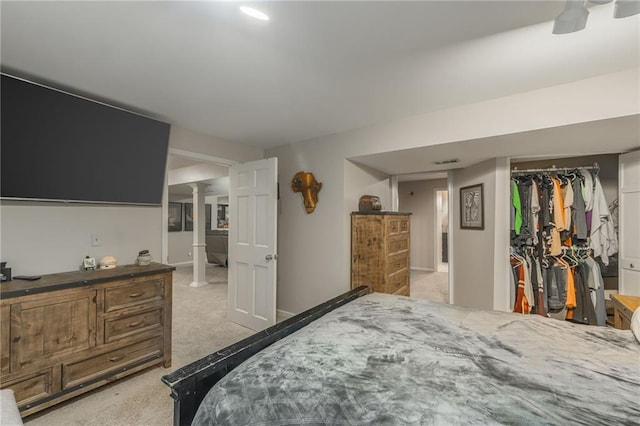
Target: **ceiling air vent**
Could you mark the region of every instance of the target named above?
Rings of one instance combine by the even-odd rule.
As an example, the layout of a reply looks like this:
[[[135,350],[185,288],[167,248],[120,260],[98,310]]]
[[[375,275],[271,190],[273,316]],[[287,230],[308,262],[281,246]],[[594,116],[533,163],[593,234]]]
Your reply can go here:
[[[433,163],[437,165],[444,165],[448,164],[457,163],[461,160],[457,159],[447,159],[449,160],[434,161]]]

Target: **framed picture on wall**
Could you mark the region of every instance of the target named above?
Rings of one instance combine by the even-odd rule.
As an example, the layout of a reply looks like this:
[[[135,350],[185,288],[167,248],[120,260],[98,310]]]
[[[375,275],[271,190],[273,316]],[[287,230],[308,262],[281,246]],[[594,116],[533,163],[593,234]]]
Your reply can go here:
[[[220,229],[228,229],[228,222],[229,216],[228,209],[228,205],[224,204],[218,204],[217,207],[217,228]]]
[[[168,202],[168,231],[173,232],[178,231],[182,231],[182,203],[172,202]]]
[[[193,231],[193,203],[185,203],[185,231]],[[205,204],[205,230],[211,230],[212,220],[212,204]]]
[[[184,204],[185,208],[185,231],[193,231],[193,203],[186,203]]]
[[[484,211],[483,188],[483,183],[464,187],[460,189],[460,227],[463,229],[467,229],[484,230]]]

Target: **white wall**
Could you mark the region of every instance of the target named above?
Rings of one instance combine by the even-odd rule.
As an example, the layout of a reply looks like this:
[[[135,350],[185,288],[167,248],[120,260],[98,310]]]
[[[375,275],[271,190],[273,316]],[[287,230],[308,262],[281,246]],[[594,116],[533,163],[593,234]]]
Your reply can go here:
[[[175,231],[176,232],[169,232],[169,245],[168,264],[175,264],[193,261],[193,231],[183,231],[179,232]]]
[[[263,158],[263,150],[239,143],[236,143],[194,132],[179,126],[173,125],[171,127],[169,144],[170,148],[196,153],[202,154],[223,159],[241,162],[256,160]]]
[[[134,263],[139,251],[147,248],[157,261],[160,256],[161,241],[160,233],[161,207],[77,204],[50,202],[2,201],[0,225],[2,230],[1,239],[1,257],[12,269],[13,275],[36,275],[78,270],[85,256],[95,257],[97,261],[107,255],[116,256],[120,265]],[[102,238],[102,247],[91,247],[91,233],[99,233]]]
[[[422,146],[434,146],[463,140],[502,135],[640,113],[640,102],[639,81],[637,70],[629,70],[519,94],[476,104],[430,113],[267,150],[265,157],[279,157],[280,194],[279,213],[278,308],[290,312],[299,312],[349,288],[350,236],[349,213],[357,208],[357,197],[376,182],[356,182],[345,159],[381,152],[387,152]],[[298,194],[292,193],[289,186],[291,178],[299,170],[312,172],[323,185],[318,206],[313,214],[307,215]],[[494,297],[502,299],[494,289],[494,281],[487,275],[482,285],[489,288],[488,294],[481,294],[481,306],[494,307]],[[485,238],[490,247],[504,244],[503,239],[495,234],[494,217],[487,215],[490,235]],[[496,172],[497,164],[493,159],[493,172],[484,170],[495,192],[497,174],[508,176],[508,170]],[[566,152],[586,152],[580,140],[566,140]],[[390,200],[386,181],[378,180],[377,188],[385,193],[376,194]],[[495,266],[493,257],[488,267],[491,275],[496,271],[502,281],[502,271]],[[529,148],[529,155],[543,154],[533,143]],[[456,284],[467,276],[463,273],[455,278]],[[476,303],[461,295],[462,302]],[[492,204],[495,210],[496,199],[493,193]],[[434,160],[425,156],[425,164]],[[502,257],[496,257],[495,262],[503,262]],[[508,244],[500,249],[508,252]],[[502,181],[500,188],[509,186]]]
[[[435,232],[436,208],[436,190],[447,190],[447,179],[434,179],[429,180],[402,182],[398,183],[399,203],[399,210],[411,212],[410,268],[424,270],[436,270],[435,257],[436,236]]]
[[[228,176],[229,172],[228,167],[211,164],[204,163],[180,168],[168,171],[168,176],[167,178],[169,186],[181,184],[185,184],[215,179]]]
[[[453,191],[451,195],[453,201],[452,222],[450,226],[452,237],[453,265],[454,285],[453,304],[484,309],[505,308],[507,306],[495,306],[495,300],[505,301],[504,292],[508,291],[508,250],[508,203],[509,199],[508,186],[508,162],[503,157],[483,162],[468,168],[454,171],[452,175]],[[460,229],[460,188],[483,183],[484,203],[484,230]]]

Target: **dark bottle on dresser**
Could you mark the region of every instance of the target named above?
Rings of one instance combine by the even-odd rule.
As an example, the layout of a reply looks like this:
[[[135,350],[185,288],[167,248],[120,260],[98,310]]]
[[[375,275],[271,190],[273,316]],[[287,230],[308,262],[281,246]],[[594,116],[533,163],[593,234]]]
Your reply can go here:
[[[11,268],[7,268],[6,266],[7,262],[0,262],[0,281],[4,282],[7,281],[11,281],[12,277],[11,276]]]

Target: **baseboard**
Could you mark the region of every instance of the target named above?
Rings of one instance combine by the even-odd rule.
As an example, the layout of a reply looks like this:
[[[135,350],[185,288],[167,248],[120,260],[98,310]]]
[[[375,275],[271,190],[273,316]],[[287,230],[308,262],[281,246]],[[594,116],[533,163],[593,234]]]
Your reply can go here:
[[[426,268],[418,267],[411,266],[410,269],[411,270],[427,272],[435,272],[435,270],[430,268]]]
[[[282,319],[286,319],[296,315],[290,312],[278,309],[277,308],[276,314],[277,317],[281,317]]]

